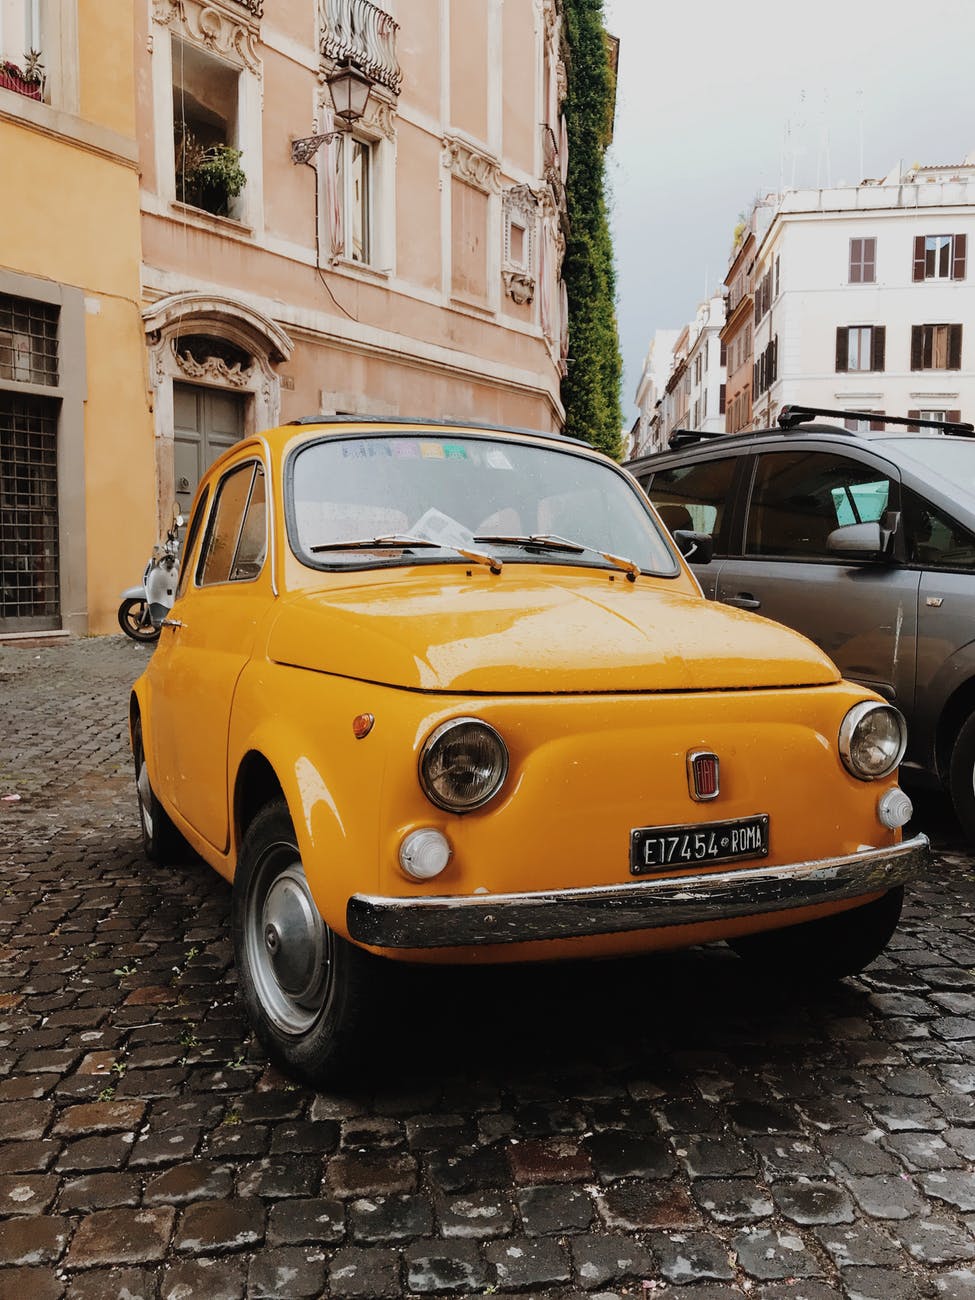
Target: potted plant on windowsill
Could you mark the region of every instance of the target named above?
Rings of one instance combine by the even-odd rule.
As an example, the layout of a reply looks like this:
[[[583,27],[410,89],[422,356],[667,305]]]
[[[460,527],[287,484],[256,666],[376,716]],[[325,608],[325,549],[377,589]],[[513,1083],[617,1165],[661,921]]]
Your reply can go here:
[[[246,182],[246,175],[240,165],[241,151],[223,142],[203,147],[187,129],[177,138],[176,159],[176,188],[179,201],[205,210],[217,216],[228,216],[231,201],[239,195]]]
[[[8,60],[0,60],[0,87],[12,90],[26,97],[38,100],[43,99],[44,83],[44,71],[39,51],[31,50],[25,54],[23,68]]]

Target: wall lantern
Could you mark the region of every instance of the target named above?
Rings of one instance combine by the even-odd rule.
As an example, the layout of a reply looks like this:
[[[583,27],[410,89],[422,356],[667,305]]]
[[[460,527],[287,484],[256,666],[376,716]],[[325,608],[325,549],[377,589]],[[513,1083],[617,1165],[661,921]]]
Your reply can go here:
[[[335,116],[343,123],[339,129],[292,141],[291,149],[292,162],[309,164],[320,146],[351,130],[352,126],[364,116],[374,81],[348,62],[336,67],[327,80],[331,93]]]

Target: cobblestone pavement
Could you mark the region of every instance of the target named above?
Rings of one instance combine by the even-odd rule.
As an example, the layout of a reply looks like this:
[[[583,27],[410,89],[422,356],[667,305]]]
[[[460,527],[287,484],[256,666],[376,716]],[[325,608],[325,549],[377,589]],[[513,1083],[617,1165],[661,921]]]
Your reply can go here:
[[[372,1090],[361,1096],[314,1095],[269,1069],[241,1019],[228,939],[228,886],[201,864],[160,872],[142,855],[124,724],[127,688],[150,652],[118,636],[43,648],[0,646],[0,1300],[131,1298],[498,1296],[789,1300],[975,1298],[975,882],[950,823],[936,823],[941,851],[932,879],[914,891],[895,943],[863,978],[805,999],[760,985],[723,947],[630,962],[415,976],[399,1028],[387,1027]]]

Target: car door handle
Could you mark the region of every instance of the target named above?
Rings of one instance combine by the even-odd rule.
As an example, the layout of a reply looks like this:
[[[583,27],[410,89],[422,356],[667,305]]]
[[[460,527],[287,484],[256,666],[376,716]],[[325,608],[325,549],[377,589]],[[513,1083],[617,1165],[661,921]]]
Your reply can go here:
[[[736,596],[722,597],[722,603],[748,610],[758,610],[761,606],[761,601],[753,597],[748,593],[740,593]]]

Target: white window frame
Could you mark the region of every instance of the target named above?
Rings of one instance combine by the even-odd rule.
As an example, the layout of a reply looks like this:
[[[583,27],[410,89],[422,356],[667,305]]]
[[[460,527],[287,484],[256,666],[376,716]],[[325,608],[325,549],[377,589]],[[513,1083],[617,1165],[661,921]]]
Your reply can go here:
[[[392,140],[369,122],[359,122],[352,131],[343,133],[332,145],[323,145],[316,160],[319,191],[319,244],[322,265],[331,262],[347,269],[377,274],[386,277],[394,273],[395,223],[394,164],[395,146]],[[369,147],[369,220],[368,261],[357,261],[350,256],[350,241],[352,202],[349,183],[351,158],[354,140]],[[331,251],[331,234],[326,206],[326,169],[336,162],[336,150],[343,150],[342,184],[340,197],[342,212],[342,250],[334,255]],[[322,121],[322,131],[334,129],[334,123]]]
[[[166,12],[166,21],[154,18],[151,62],[157,195],[164,203],[174,205],[182,216],[192,213],[195,218],[197,210],[178,203],[176,189],[173,99],[173,41],[178,39],[197,47],[202,54],[228,65],[238,73],[237,140],[235,147],[242,151],[246,183],[235,202],[232,217],[216,217],[200,209],[200,221],[234,221],[258,235],[264,228],[263,199],[262,82],[259,69],[233,57],[232,51],[218,53],[194,38],[192,27],[181,25],[175,10]]]

